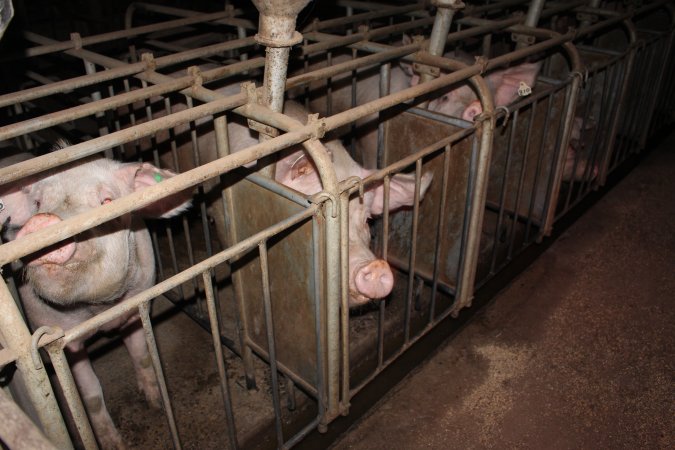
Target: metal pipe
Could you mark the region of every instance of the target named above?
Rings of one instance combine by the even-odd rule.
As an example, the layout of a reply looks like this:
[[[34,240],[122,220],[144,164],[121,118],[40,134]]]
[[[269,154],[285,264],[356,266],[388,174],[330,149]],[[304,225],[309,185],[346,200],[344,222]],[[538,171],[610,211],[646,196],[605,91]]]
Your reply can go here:
[[[305,7],[309,0],[293,0],[284,2],[279,0],[253,0],[254,6],[260,11],[258,32],[255,36],[256,42],[266,46],[266,56],[262,100],[262,104],[268,106],[272,111],[281,112],[283,108],[285,81],[286,83],[288,60],[291,46],[302,43],[302,35],[295,30],[296,18],[301,9]],[[264,175],[274,179],[275,166],[273,163],[264,167],[260,172]],[[260,132],[260,142],[267,140],[271,137]]]
[[[23,376],[29,398],[35,409],[45,434],[56,447],[61,449],[73,449],[72,443],[60,412],[44,365],[39,368],[35,367],[31,356],[32,338],[24,322],[20,312],[7,286],[4,281],[0,283],[0,332],[7,347],[17,355],[16,364]]]
[[[44,435],[29,418],[7,394],[4,389],[0,389],[0,423],[2,423],[0,434],[1,441],[10,448],[18,450],[24,449],[39,450],[56,450],[56,448]]]
[[[433,4],[437,7],[435,18],[431,34],[429,40],[428,51],[431,55],[442,56],[444,53],[445,44],[449,33],[453,18],[456,12],[465,6],[461,0],[434,0]],[[421,74],[421,82],[426,82],[434,78],[431,74],[425,72]],[[426,104],[422,106],[427,107]]]

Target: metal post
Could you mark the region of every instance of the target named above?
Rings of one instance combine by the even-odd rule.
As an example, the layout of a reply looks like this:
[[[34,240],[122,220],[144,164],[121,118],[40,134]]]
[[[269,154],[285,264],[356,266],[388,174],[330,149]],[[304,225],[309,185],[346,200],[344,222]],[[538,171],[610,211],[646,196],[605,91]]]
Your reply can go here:
[[[532,0],[525,20],[524,25],[530,27],[536,27],[542,12],[544,4],[544,0]],[[521,49],[528,46],[530,44],[529,40],[524,38],[520,38],[522,35],[521,34],[517,40],[516,49]]]
[[[260,13],[259,24],[259,30],[255,37],[256,42],[266,46],[266,56],[262,103],[274,111],[281,112],[283,108],[284,93],[286,81],[288,60],[291,47],[302,42],[302,35],[295,30],[295,26],[297,15],[310,0],[294,0],[290,1],[276,0],[253,0],[254,4]],[[269,164],[260,172],[264,175],[274,179],[274,164]],[[260,137],[261,142],[271,137],[261,132]],[[265,161],[261,164],[265,167]]]
[[[429,42],[428,52],[433,55],[438,56],[442,56],[455,12],[465,7],[465,4],[460,0],[435,0],[431,3],[437,7],[435,18]],[[425,82],[435,78],[429,73],[421,73],[421,82]]]
[[[29,397],[34,406],[46,435],[57,448],[64,449],[73,449],[72,443],[55,399],[54,393],[49,381],[45,367],[41,364],[40,368],[36,367],[31,356],[32,347],[31,342],[32,338],[22,318],[19,310],[7,286],[3,280],[0,284],[0,332],[8,348],[17,355],[16,364],[24,377]]]

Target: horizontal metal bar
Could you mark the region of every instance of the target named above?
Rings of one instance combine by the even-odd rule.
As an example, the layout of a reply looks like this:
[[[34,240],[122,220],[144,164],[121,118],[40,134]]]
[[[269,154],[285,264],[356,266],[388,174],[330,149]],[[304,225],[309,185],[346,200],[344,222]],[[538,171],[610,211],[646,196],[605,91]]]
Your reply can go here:
[[[384,7],[376,11],[356,14],[339,18],[313,22],[306,26],[302,31],[303,33],[325,29],[361,22],[393,15],[400,15],[409,12],[422,9],[422,5],[414,5],[393,7]]]
[[[132,37],[157,31],[221,19],[227,19],[231,14],[231,12],[222,12],[203,14],[198,16],[186,18],[128,29],[111,32],[82,38],[79,42],[72,40],[52,43],[30,48],[25,50],[20,54],[2,58],[0,61],[5,62],[13,60],[22,57],[30,57],[52,53],[105,42]]]
[[[68,330],[64,330],[64,345],[79,339],[109,322],[116,319],[137,308],[140,304],[145,303],[189,281],[200,274],[241,255],[256,247],[261,240],[268,239],[297,224],[302,222],[319,213],[320,205],[316,204],[255,234],[216,254],[163,281],[144,291],[119,303],[89,319],[82,322]],[[52,335],[44,335],[38,343],[39,347],[49,344],[59,338]]]

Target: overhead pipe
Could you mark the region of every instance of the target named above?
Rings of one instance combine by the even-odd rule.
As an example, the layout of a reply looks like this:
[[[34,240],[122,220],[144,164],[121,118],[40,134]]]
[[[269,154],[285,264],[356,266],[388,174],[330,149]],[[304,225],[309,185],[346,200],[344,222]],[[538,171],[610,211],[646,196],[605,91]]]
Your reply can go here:
[[[253,38],[260,44],[266,46],[266,57],[262,97],[261,102],[275,112],[281,112],[283,108],[285,86],[287,74],[288,61],[291,47],[302,42],[302,36],[295,28],[298,13],[306,6],[309,0],[252,0],[260,14],[258,32]],[[261,173],[270,178],[274,178],[274,164],[263,165]],[[272,137],[261,132],[260,137],[261,142]]]
[[[542,12],[544,4],[544,0],[532,0],[529,7],[524,24],[525,26],[532,27],[536,27]],[[517,42],[516,49],[521,49],[529,45],[534,42],[531,37],[520,34],[516,34],[514,38]]]
[[[433,4],[437,7],[434,23],[428,45],[428,51],[431,55],[438,56],[443,56],[445,46],[452,22],[453,17],[458,10],[464,8],[465,4],[460,0],[433,0]],[[426,82],[431,80],[436,77],[430,70],[424,70],[421,74],[421,82]],[[422,107],[426,108],[428,102],[423,102]]]

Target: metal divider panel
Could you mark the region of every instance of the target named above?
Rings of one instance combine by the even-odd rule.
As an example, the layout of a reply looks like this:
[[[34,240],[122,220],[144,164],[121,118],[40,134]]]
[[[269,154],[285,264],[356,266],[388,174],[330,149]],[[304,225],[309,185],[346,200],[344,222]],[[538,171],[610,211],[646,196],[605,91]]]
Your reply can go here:
[[[312,236],[312,221],[310,220],[280,233],[268,241],[268,253],[270,289],[277,360],[312,386],[317,387],[316,336]],[[240,241],[303,210],[301,206],[246,179],[242,179],[231,187],[233,198],[235,216],[230,218],[236,229],[235,241]],[[254,249],[232,263],[232,272],[238,272],[242,275],[244,315],[249,333],[248,340],[268,352],[263,301],[262,276],[258,251]],[[323,268],[318,268],[323,275]]]
[[[415,273],[427,282],[432,282],[434,270],[434,256],[438,246],[441,252],[438,271],[440,284],[454,292],[457,286],[463,222],[466,214],[466,201],[472,149],[472,134],[452,145],[445,210],[444,227],[440,232],[441,242],[436,242],[437,229],[441,202],[444,158],[443,149],[425,158],[423,166],[423,173],[429,171],[433,172],[433,180],[420,205],[417,242],[416,264]],[[460,130],[459,127],[410,113],[405,112],[395,116],[385,123],[385,165],[395,162]],[[408,270],[410,253],[412,221],[412,210],[398,212],[390,216],[390,226],[388,258],[397,267]]]

